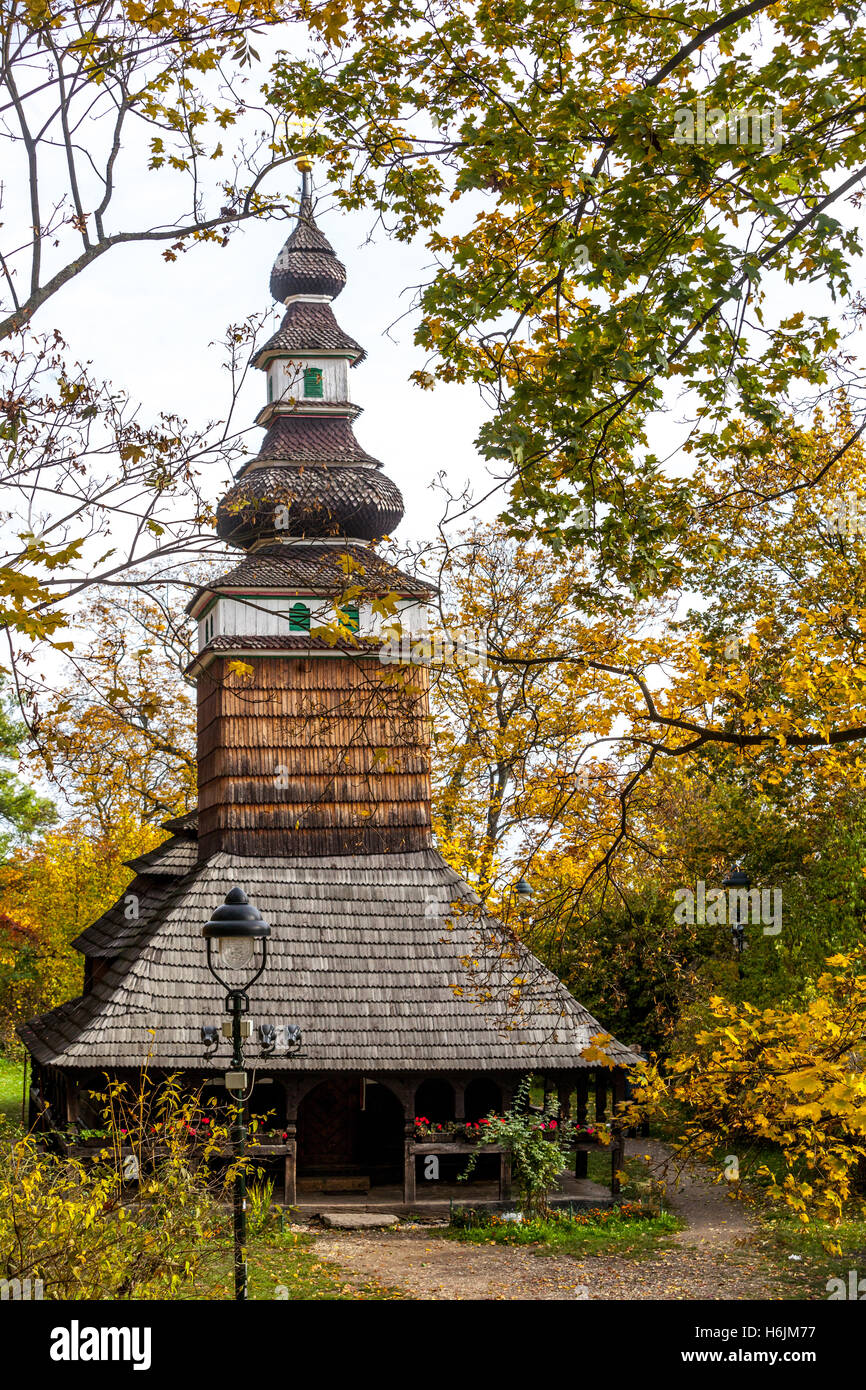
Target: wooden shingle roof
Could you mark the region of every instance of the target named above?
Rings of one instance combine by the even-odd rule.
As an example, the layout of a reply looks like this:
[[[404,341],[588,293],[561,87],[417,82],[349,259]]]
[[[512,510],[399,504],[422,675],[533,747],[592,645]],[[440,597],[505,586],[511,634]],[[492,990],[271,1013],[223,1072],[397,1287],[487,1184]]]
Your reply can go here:
[[[252,359],[253,366],[265,365],[270,357],[283,353],[298,354],[339,353],[347,355],[356,365],[365,357],[363,348],[340,327],[329,304],[305,301],[297,301],[290,304],[277,332],[258,349]]]
[[[221,1072],[228,1062],[225,1046],[208,1059],[201,1041],[201,1025],[218,1022],[224,1012],[224,993],[208,971],[201,929],[234,883],[244,888],[271,926],[270,960],[252,992],[253,1033],[247,1063],[285,1071],[349,1070],[376,1073],[400,1071],[569,1070],[596,1064],[581,1056],[602,1027],[531,954],[494,921],[479,914],[476,897],[434,849],[404,854],[297,858],[254,858],[217,854],[182,877],[140,921],[137,933],[118,937],[119,950],[89,994],[24,1025],[20,1034],[38,1061],[76,1068],[179,1068]],[[260,1057],[254,1025],[266,1022],[299,1025],[304,1039],[301,1055]],[[612,1064],[629,1065],[634,1060],[628,1049],[613,1041],[605,1045]]]
[[[375,468],[365,465],[278,465],[258,467],[244,473],[217,506],[217,534],[233,545],[248,547],[258,540],[279,539],[281,532],[294,537],[345,537],[375,541],[394,532],[403,517],[403,499],[395,483]]]
[[[266,546],[247,555],[236,567],[196,590],[185,611],[194,612],[203,595],[244,590],[258,591],[271,588],[313,595],[340,595],[349,584],[363,590],[365,595],[395,593],[401,596],[428,597],[437,590],[430,582],[406,574],[367,546],[349,544],[342,546],[311,545],[296,541],[289,544]]]
[[[277,416],[268,429],[257,457],[239,471],[238,477],[262,462],[306,464],[311,463],[365,464],[381,469],[381,463],[363,449],[355,438],[350,417],[342,416],[315,418],[308,415],[293,413]]]
[[[336,257],[332,247],[314,220],[309,192],[305,189],[300,205],[298,221],[277,257],[271,274],[270,287],[273,298],[282,301],[296,294],[328,295],[331,299],[340,293],[346,282],[346,269]]]

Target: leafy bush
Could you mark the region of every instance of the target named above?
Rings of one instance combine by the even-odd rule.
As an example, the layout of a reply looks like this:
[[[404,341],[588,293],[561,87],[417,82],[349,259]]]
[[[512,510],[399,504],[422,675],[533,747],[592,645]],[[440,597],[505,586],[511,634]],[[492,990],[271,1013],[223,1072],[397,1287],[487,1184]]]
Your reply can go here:
[[[501,1145],[509,1155],[513,1179],[519,1191],[521,1208],[525,1216],[543,1216],[549,1211],[547,1195],[564,1167],[564,1158],[558,1139],[556,1114],[558,1106],[552,1098],[540,1112],[529,1108],[531,1078],[526,1076],[516,1090],[512,1106],[501,1115],[493,1113],[487,1116],[488,1123],[477,1141],[477,1151],[470,1158],[466,1168],[459,1180],[466,1181],[475,1169],[482,1150],[491,1145]]]
[[[7,1279],[41,1279],[46,1299],[105,1300],[165,1298],[192,1284],[221,1216],[216,1200],[235,1171],[229,1165],[216,1180],[209,1165],[226,1144],[226,1132],[211,1114],[204,1113],[196,1098],[183,1097],[175,1077],[156,1090],[143,1081],[137,1096],[122,1083],[112,1083],[102,1098],[105,1105],[105,1145],[87,1162],[41,1149],[33,1137],[0,1145],[0,1275]]]
[[[831,1221],[866,1212],[866,1197],[858,1181],[866,1160],[866,1058],[862,1041],[866,1033],[866,949],[831,957],[805,1005],[761,1008],[715,998],[709,1001],[712,1025],[698,1034],[694,1051],[672,1062],[666,1076],[653,1066],[641,1067],[632,1104],[624,1109],[626,1124],[648,1113],[667,1115],[678,1133],[677,1146],[681,1160],[693,1156],[717,1167],[721,1149],[737,1159],[738,1178],[764,1180],[767,1195],[804,1224],[814,1218]]]
[[[247,1223],[249,1235],[253,1236],[264,1233],[275,1225],[277,1215],[273,1202],[275,1184],[272,1178],[253,1183],[247,1191],[248,1212]]]

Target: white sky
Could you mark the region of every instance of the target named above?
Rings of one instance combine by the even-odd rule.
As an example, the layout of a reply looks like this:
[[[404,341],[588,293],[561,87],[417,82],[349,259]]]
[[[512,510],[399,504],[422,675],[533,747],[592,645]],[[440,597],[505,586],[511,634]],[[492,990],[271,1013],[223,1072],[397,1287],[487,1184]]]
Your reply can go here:
[[[268,287],[271,266],[292,224],[274,221],[248,224],[232,237],[227,248],[204,243],[166,264],[163,244],[118,246],[55,295],[33,319],[37,332],[58,327],[75,357],[92,361],[95,370],[141,402],[144,420],[162,410],[179,413],[195,425],[224,417],[229,392],[218,345],[230,323],[274,306]],[[408,246],[390,239],[378,228],[370,241],[371,212],[344,214],[333,208],[323,188],[316,219],[348,270],[348,285],[333,306],[339,324],[365,347],[368,359],[351,373],[352,398],[365,410],[354,426],[360,445],[377,458],[403,493],[407,513],[396,539],[403,543],[433,540],[445,501],[430,483],[443,469],[452,491],[460,492],[469,480],[478,494],[491,483],[472,441],[487,413],[475,387],[439,386],[424,393],[409,382],[410,371],[424,364],[424,355],[411,343],[418,316],[411,312],[387,335],[388,327],[409,308],[412,287],[430,278],[430,257],[422,242]],[[173,217],[172,174],[145,173],[135,186],[121,189],[111,228],[154,225]],[[809,286],[790,287],[777,280],[771,290],[768,317],[798,309],[817,312],[830,308],[824,290]],[[672,455],[687,435],[671,386],[671,411],[653,420],[652,447],[662,458]],[[267,398],[264,373],[252,372],[235,417],[238,425],[250,423]],[[273,176],[265,191],[299,187],[300,177],[293,170]],[[220,474],[205,489],[213,502],[225,492],[228,480]],[[848,223],[857,215],[848,202],[835,206],[832,213]],[[255,429],[250,436],[250,453],[256,453],[264,432]],[[501,493],[480,514],[494,516]],[[23,180],[9,180],[24,195]]]

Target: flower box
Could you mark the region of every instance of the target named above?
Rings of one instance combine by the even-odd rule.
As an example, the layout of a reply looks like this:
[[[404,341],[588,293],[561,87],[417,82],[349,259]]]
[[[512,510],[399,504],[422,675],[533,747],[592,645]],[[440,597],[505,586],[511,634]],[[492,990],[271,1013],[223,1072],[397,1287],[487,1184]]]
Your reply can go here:
[[[569,1137],[569,1142],[584,1145],[598,1145],[600,1142],[599,1132],[597,1127],[589,1126],[588,1127],[576,1128],[572,1131]]]
[[[467,1122],[458,1132],[458,1137],[462,1140],[469,1143],[476,1143],[483,1139],[490,1131],[490,1123],[486,1119],[476,1122]]]
[[[432,1121],[424,1117],[416,1117],[414,1124],[414,1137],[416,1143],[439,1143],[452,1141],[454,1137],[451,1125]]]

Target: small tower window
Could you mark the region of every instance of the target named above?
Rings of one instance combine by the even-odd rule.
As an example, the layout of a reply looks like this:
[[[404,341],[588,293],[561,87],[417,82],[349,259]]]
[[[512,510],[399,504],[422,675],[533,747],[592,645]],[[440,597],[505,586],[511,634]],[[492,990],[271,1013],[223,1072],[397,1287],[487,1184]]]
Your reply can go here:
[[[311,367],[304,370],[304,396],[308,398],[323,398],[323,374],[321,369]]]
[[[289,609],[289,626],[290,632],[310,632],[310,608],[305,603],[297,602]]]
[[[273,384],[273,376],[269,372],[268,379],[268,402],[272,402],[274,389]]]

